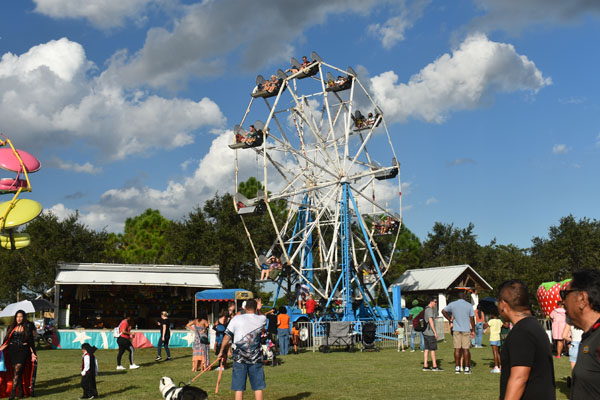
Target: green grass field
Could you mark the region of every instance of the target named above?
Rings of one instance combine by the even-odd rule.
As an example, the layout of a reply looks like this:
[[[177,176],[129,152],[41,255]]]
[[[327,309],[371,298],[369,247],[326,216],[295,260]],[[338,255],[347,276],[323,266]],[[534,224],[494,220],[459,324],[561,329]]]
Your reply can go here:
[[[472,375],[454,375],[451,343],[440,343],[439,356],[444,372],[422,372],[423,353],[419,351],[399,353],[394,349],[384,349],[378,353],[347,353],[342,351],[325,354],[308,352],[282,357],[282,365],[275,367],[265,366],[266,382],[265,399],[441,399],[498,399],[499,374],[490,374],[492,355],[490,347],[472,350],[474,367]],[[176,383],[180,381],[187,382],[196,375],[191,372],[191,349],[172,349],[173,361],[154,362],[156,349],[136,350],[135,361],[142,367],[136,370],[116,371],[116,350],[97,350],[100,373],[97,380],[100,397],[108,399],[162,399],[157,385],[161,376],[170,376]],[[77,399],[82,393],[79,386],[80,378],[81,352],[76,350],[39,350],[38,381],[36,387],[36,397],[42,399]],[[231,368],[223,373],[219,396],[214,394],[218,371],[210,371],[199,377],[194,384],[206,390],[212,399],[231,399],[233,395],[229,388],[231,380]],[[558,399],[568,399],[568,392],[565,380],[570,371],[568,358],[564,357],[555,361],[555,367]],[[252,393],[248,390],[246,398],[253,399]]]

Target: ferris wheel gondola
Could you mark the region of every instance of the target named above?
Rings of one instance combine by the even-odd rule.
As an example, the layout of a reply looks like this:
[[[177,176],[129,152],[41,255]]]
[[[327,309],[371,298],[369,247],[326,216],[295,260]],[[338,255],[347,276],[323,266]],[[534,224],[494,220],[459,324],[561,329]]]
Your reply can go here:
[[[401,186],[398,160],[383,115],[351,67],[344,70],[324,62],[314,51],[310,62],[306,57],[302,65],[292,58],[292,74],[287,76],[280,70],[271,85],[280,85],[264,96],[264,79],[259,76],[249,104],[237,130],[250,118],[267,115],[265,125],[261,126],[262,140],[257,146],[229,146],[235,149],[236,192],[241,179],[248,178],[247,171],[240,171],[239,163],[242,152],[254,151],[258,160],[262,162],[262,190],[255,199],[244,199],[237,192],[235,206],[242,220],[256,259],[257,269],[264,270],[263,258],[277,255],[289,273],[279,275],[277,297],[285,277],[290,282],[305,284],[328,304],[335,300],[342,300],[342,319],[353,320],[359,316],[351,305],[357,291],[364,300],[363,309],[374,318],[382,318],[370,295],[379,285],[390,307],[391,303],[384,279],[392,263],[401,220]],[[267,213],[276,237],[270,249],[257,249],[252,239],[253,227],[246,224],[245,215],[257,211]],[[381,242],[381,230],[375,221],[394,221],[394,228],[386,230],[386,236],[393,236],[393,241]],[[283,200],[287,206],[285,220],[276,219],[271,206]],[[356,115],[362,115],[358,109],[375,109],[376,115],[364,121],[357,130]],[[369,265],[370,275],[365,281],[359,266]],[[385,166],[376,159],[392,159],[391,165]],[[255,101],[262,97],[266,108]]]

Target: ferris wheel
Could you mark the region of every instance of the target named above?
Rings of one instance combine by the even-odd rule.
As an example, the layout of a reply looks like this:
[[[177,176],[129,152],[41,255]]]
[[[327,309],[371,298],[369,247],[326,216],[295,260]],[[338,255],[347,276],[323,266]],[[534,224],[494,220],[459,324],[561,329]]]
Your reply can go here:
[[[242,220],[255,256],[255,262],[259,270],[276,270],[271,276],[278,285],[276,300],[285,282],[304,285],[319,298],[326,300],[326,309],[335,303],[341,319],[352,320],[357,318],[356,303],[361,303],[363,308],[371,317],[385,319],[375,305],[374,295],[378,287],[383,292],[391,309],[391,301],[384,280],[393,259],[401,223],[401,185],[398,160],[383,114],[351,66],[344,70],[327,63],[313,52],[310,60],[304,56],[302,64],[292,57],[291,68],[286,71],[279,70],[268,80],[259,75],[248,106],[239,124],[234,129],[234,142],[230,146],[235,152],[236,193],[239,183],[248,175],[241,164],[241,158],[254,154],[262,170],[257,177],[265,188],[250,200],[237,192],[235,196],[235,207]],[[247,215],[267,213],[277,238],[268,249],[258,249],[253,241],[253,227],[246,223]],[[283,200],[286,205],[285,218],[276,218],[272,208]],[[280,267],[284,273],[276,273]]]

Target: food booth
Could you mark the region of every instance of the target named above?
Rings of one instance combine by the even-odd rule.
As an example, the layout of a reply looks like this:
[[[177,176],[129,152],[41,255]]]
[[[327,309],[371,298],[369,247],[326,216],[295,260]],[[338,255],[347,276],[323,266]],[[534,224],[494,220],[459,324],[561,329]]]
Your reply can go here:
[[[109,264],[101,263],[58,263],[55,284],[55,319],[57,327],[55,342],[57,348],[80,348],[82,343],[86,342],[103,349],[117,348],[116,340],[113,336],[113,328],[117,326],[127,312],[132,316],[132,331],[136,334],[133,340],[134,347],[156,347],[159,337],[158,323],[161,311],[168,311],[172,329],[170,347],[190,347],[193,341],[193,332],[184,330],[186,323],[195,317],[196,310],[192,302],[197,292],[206,289],[220,289],[222,284],[219,278],[219,265],[205,266]]]

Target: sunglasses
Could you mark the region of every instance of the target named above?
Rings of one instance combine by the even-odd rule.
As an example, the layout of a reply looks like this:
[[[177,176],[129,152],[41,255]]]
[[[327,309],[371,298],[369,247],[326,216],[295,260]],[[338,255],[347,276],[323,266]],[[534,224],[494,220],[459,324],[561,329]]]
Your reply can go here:
[[[561,299],[564,300],[565,300],[569,293],[577,291],[578,290],[560,290],[559,293]]]

